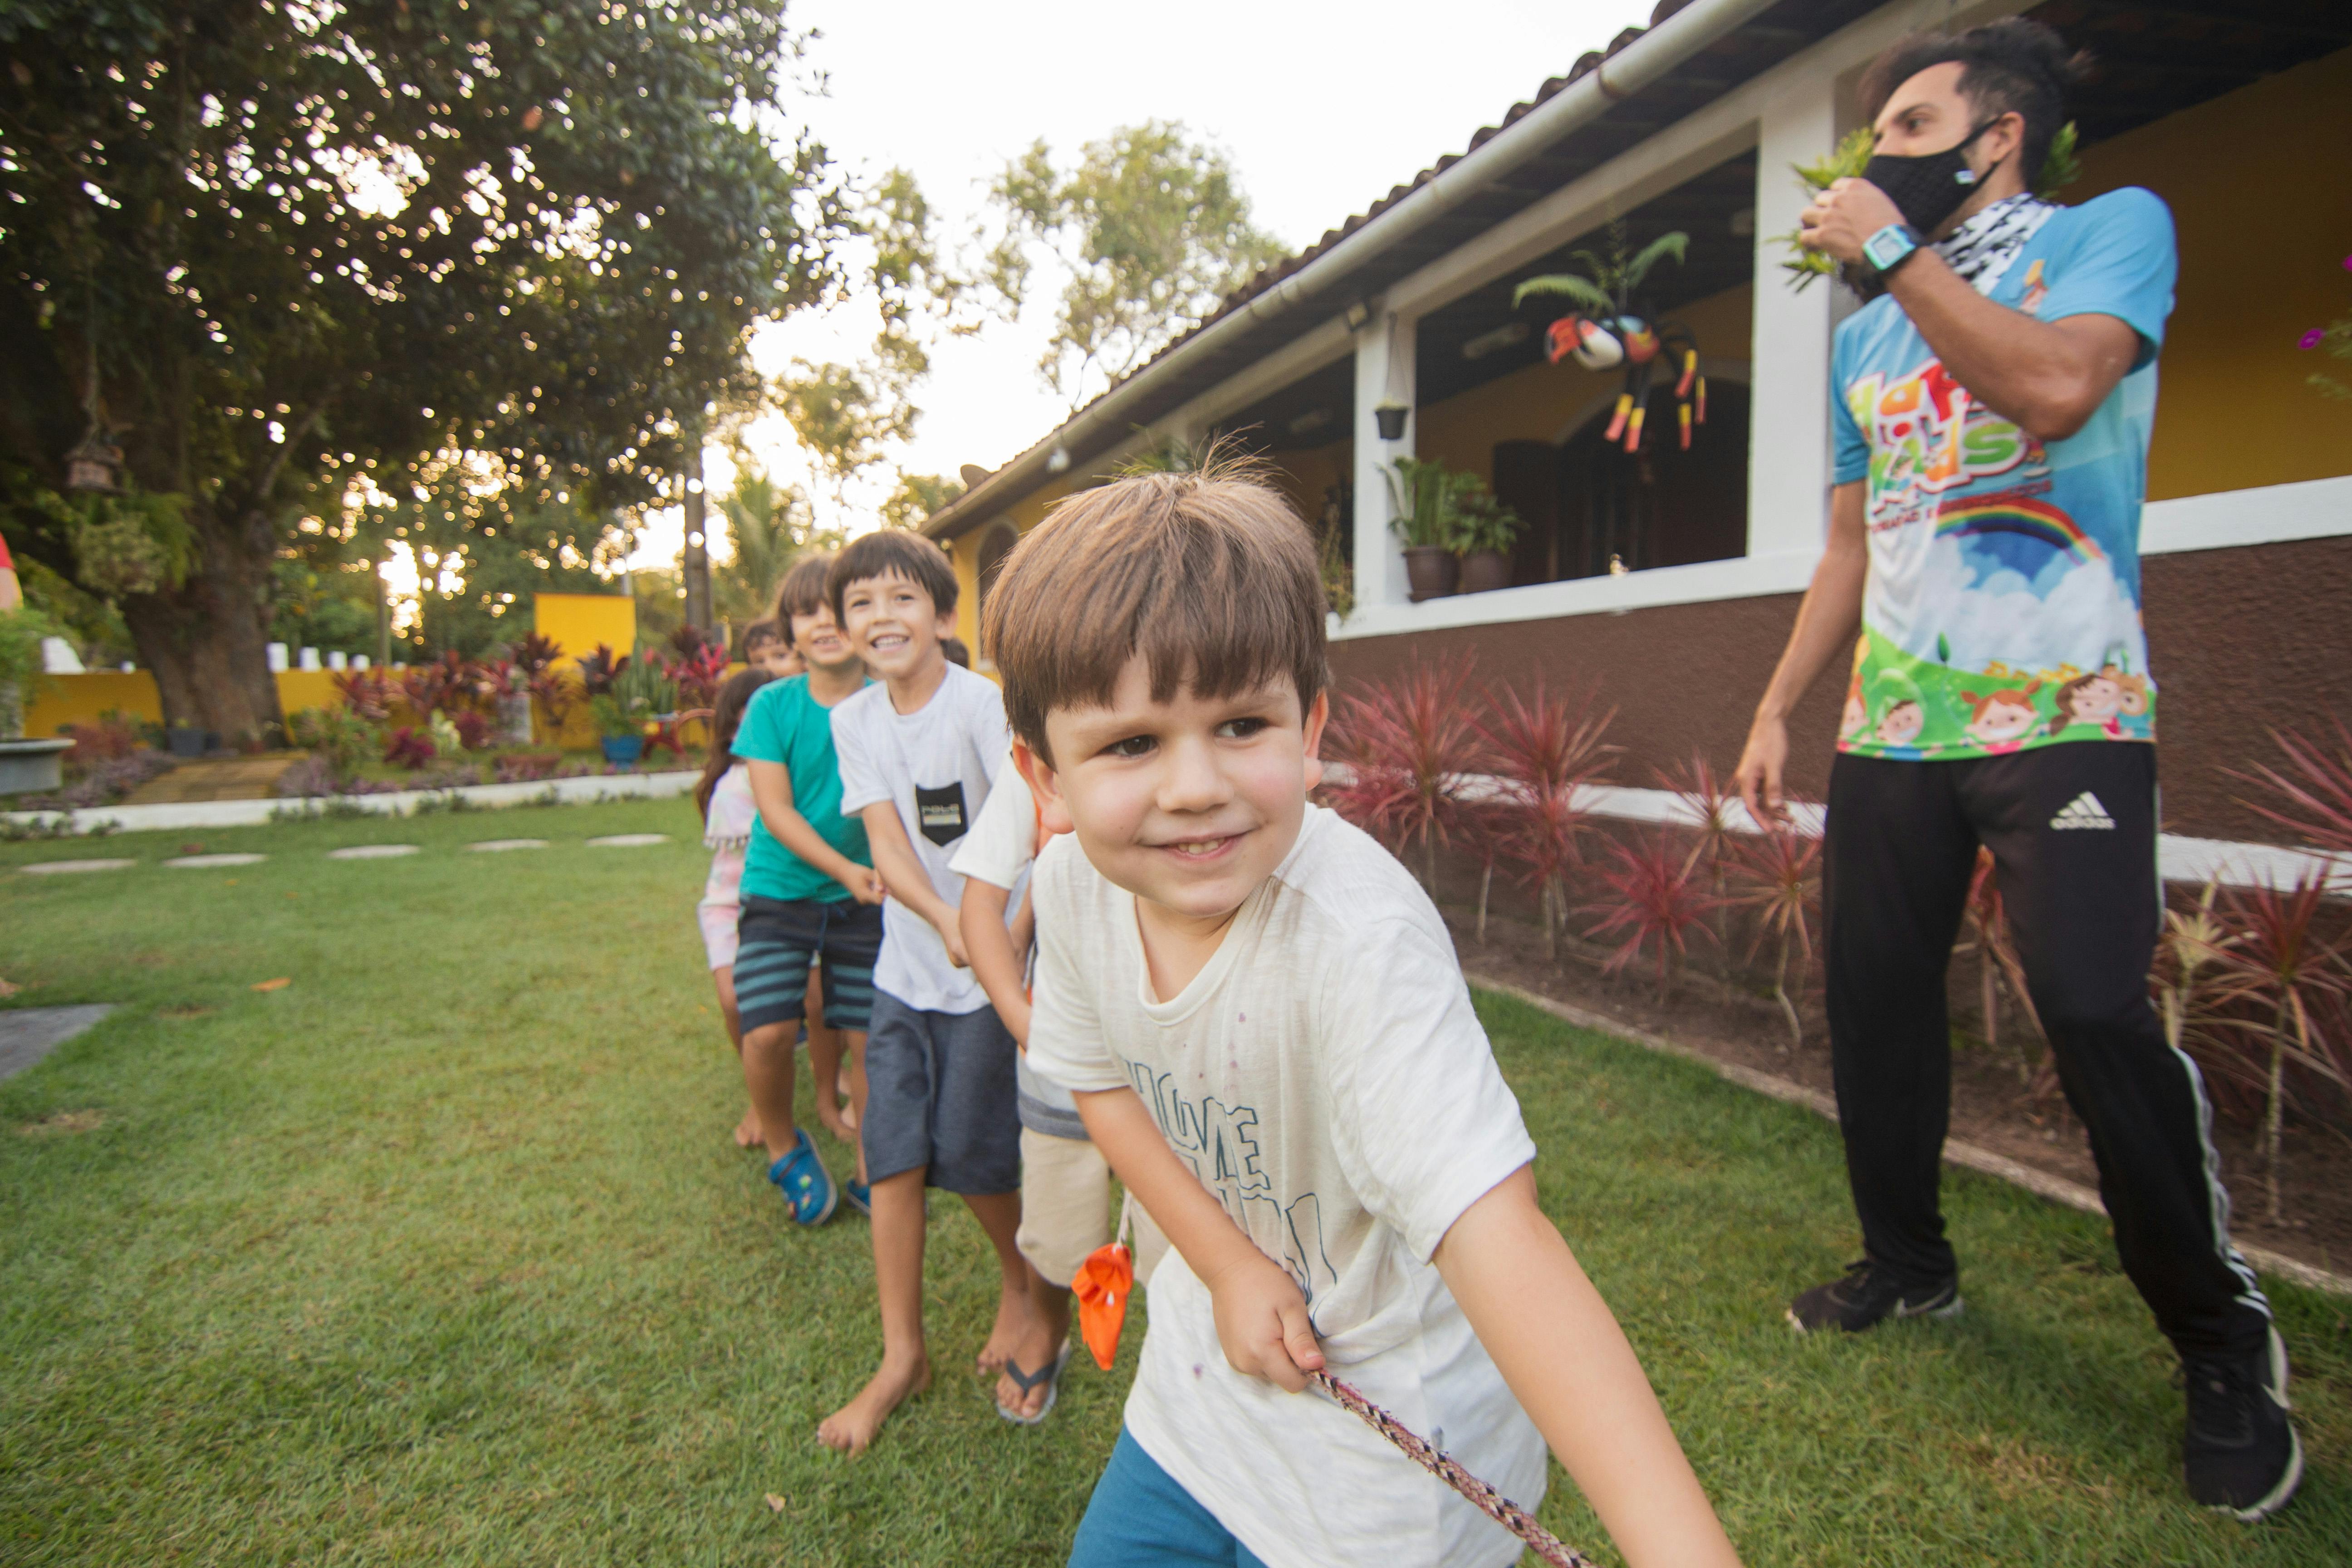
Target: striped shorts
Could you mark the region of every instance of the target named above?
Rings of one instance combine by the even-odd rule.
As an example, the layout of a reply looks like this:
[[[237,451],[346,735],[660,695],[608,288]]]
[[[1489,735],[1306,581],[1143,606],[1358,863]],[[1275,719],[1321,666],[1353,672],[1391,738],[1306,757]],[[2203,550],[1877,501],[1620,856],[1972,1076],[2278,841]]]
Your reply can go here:
[[[835,1028],[863,1033],[868,1028],[874,996],[873,970],[883,939],[882,909],[855,901],[782,900],[746,895],[742,900],[733,982],[743,1031],[795,1021],[803,1017],[812,961],[821,953],[824,975],[824,1022]]]

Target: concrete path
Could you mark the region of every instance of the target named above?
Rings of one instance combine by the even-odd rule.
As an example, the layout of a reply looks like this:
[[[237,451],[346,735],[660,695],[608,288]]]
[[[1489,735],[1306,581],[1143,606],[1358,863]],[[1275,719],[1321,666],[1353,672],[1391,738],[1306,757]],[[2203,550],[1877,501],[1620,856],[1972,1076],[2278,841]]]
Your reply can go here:
[[[80,1005],[0,1010],[0,1079],[5,1079],[37,1064],[60,1045],[92,1027],[113,1010],[113,1005]]]
[[[236,800],[258,800],[270,798],[280,777],[308,753],[299,752],[277,752],[226,759],[188,761],[140,786],[121,803],[127,806]]]

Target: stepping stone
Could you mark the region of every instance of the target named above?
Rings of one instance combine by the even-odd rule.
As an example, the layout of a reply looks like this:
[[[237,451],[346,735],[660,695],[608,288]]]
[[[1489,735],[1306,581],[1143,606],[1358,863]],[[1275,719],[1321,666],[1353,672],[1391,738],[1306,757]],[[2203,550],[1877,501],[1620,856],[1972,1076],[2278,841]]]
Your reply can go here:
[[[88,1030],[113,1010],[113,1005],[82,1005],[0,1010],[0,1080],[34,1066],[60,1045]]]
[[[474,842],[465,847],[468,852],[488,853],[549,847],[549,840],[535,838],[506,838]]]
[[[266,855],[255,853],[220,853],[180,857],[164,860],[162,864],[172,868],[205,868],[236,867],[260,863],[268,858]]]
[[[421,847],[410,844],[372,844],[351,846],[328,852],[327,858],[341,860],[355,860],[395,858],[421,853]]]
[[[635,833],[593,837],[585,841],[589,847],[644,847],[669,842],[669,835],[656,833]]]
[[[122,868],[137,864],[137,860],[127,858],[90,858],[87,859],[69,859],[27,864],[18,868],[25,874],[39,875],[94,872]]]

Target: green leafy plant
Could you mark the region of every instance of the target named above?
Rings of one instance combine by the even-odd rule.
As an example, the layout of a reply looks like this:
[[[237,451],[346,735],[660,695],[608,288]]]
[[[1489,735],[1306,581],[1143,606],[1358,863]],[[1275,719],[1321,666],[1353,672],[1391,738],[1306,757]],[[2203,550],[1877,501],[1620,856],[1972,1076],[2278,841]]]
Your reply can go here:
[[[1628,254],[1626,225],[1618,219],[1609,226],[1606,254],[1582,249],[1572,252],[1570,260],[1584,266],[1587,274],[1567,273],[1540,275],[1522,281],[1513,292],[1514,309],[1534,295],[1559,295],[1593,314],[1619,314],[1630,310],[1633,296],[1659,261],[1670,258],[1679,264],[1685,259],[1689,238],[1682,230],[1664,233],[1637,251]]]
[[[21,729],[22,710],[47,681],[43,639],[59,634],[55,625],[40,613],[26,607],[0,613],[0,737],[13,738]]]
[[[368,758],[379,754],[383,742],[380,728],[348,704],[300,710],[289,721],[289,731],[295,744],[309,751],[324,763],[337,784],[350,779]]]
[[[1859,177],[1874,153],[1875,138],[1873,127],[1861,126],[1849,132],[1828,155],[1812,163],[1791,165],[1809,195],[1819,194],[1841,178]],[[2057,193],[2081,177],[2076,125],[2070,121],[2055,132],[2034,186],[2035,195],[2045,200],[2053,199]],[[1799,230],[1771,237],[1794,253],[1780,265],[1791,276],[1791,287],[1801,291],[1817,278],[1834,275],[1838,265],[1823,252],[1807,249],[1799,243]]]
[[[1454,550],[1461,505],[1484,489],[1476,476],[1452,468],[1440,460],[1399,457],[1383,473],[1395,510],[1390,526],[1407,548],[1438,548]]]
[[[1481,552],[1509,553],[1526,525],[1514,510],[1486,493],[1482,486],[1457,505],[1453,544],[1455,553],[1465,556]]]

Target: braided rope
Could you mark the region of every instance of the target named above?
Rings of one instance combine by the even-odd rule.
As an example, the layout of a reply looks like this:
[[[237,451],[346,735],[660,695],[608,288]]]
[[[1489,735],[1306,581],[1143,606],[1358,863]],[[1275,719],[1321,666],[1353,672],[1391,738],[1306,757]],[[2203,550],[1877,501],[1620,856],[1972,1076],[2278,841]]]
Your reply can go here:
[[[1519,1506],[1424,1440],[1353,1387],[1321,1371],[1312,1374],[1314,1381],[1341,1406],[1353,1413],[1407,1456],[1525,1542],[1551,1568],[1593,1568],[1591,1562],[1559,1540]]]

